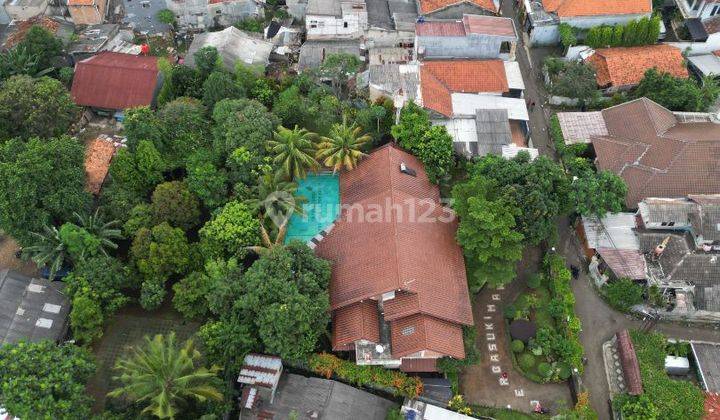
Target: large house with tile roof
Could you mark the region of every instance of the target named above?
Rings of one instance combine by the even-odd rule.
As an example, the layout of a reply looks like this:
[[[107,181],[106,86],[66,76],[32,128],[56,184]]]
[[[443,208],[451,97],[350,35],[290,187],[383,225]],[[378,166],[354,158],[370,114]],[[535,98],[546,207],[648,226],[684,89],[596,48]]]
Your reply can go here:
[[[584,60],[595,70],[598,86],[609,93],[632,88],[639,84],[647,70],[654,68],[661,73],[668,73],[675,77],[688,78],[689,74],[682,53],[678,48],[664,44],[643,46],[604,48],[596,49],[594,53]]]
[[[639,202],[648,197],[678,198],[693,194],[720,194],[720,124],[711,114],[691,113],[674,113],[647,98],[642,98],[596,112],[581,112],[559,113],[558,118],[566,143],[591,143],[595,151],[597,169],[613,171],[624,179],[628,187],[625,205],[631,209],[637,208]]]
[[[437,371],[436,360],[442,357],[465,358],[462,327],[473,325],[473,320],[462,251],[455,239],[457,224],[453,212],[441,204],[438,187],[429,181],[422,164],[415,157],[393,145],[387,145],[371,153],[354,170],[340,174],[340,194],[343,207],[339,219],[315,248],[317,254],[332,263],[330,294],[332,317],[332,346],[335,351],[354,351],[357,364],[383,366],[416,372]]]
[[[529,34],[531,45],[556,45],[559,41],[559,24],[564,23],[576,28],[586,29],[597,26],[606,25],[625,24],[631,21],[652,16],[652,0],[546,0],[540,1],[522,0],[522,7],[524,11],[524,31]]]

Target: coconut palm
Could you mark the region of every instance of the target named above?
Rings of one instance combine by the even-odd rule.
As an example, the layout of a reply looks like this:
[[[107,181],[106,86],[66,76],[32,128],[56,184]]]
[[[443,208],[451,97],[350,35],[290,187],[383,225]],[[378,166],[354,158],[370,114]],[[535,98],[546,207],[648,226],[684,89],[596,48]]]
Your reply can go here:
[[[301,204],[307,200],[304,196],[295,195],[298,187],[297,183],[285,180],[283,173],[274,173],[271,171],[265,171],[259,180],[258,184],[255,188],[254,198],[246,199],[246,204],[256,213],[274,217],[289,217],[293,212],[302,213],[302,208]]]
[[[70,257],[66,245],[62,240],[58,229],[54,226],[49,226],[45,225],[42,233],[29,232],[37,241],[34,245],[24,248],[22,252],[32,260],[40,268],[47,266],[49,270],[49,279],[53,280],[58,271],[64,266],[66,260]]]
[[[274,132],[273,139],[268,142],[268,149],[275,155],[274,162],[279,165],[283,174],[287,179],[292,180],[305,177],[308,170],[317,170],[319,166],[314,157],[315,143],[318,136],[305,129],[300,129],[297,125],[291,130],[281,126]]]
[[[113,378],[124,384],[107,395],[113,397],[124,396],[135,402],[145,404],[144,413],[149,413],[163,419],[174,418],[192,398],[199,401],[214,400],[220,401],[224,398],[220,390],[222,382],[217,375],[218,367],[207,368],[199,366],[201,355],[195,348],[192,340],[187,340],[182,348],[178,348],[174,332],[166,336],[156,335],[152,340],[146,336],[144,346],[131,348],[129,355],[118,360],[114,368],[121,374]]]
[[[116,228],[120,223],[119,221],[115,220],[108,222],[104,222],[99,212],[99,207],[94,213],[88,216],[84,216],[74,212],[74,214],[78,221],[80,227],[84,228],[89,233],[95,237],[100,241],[100,251],[107,257],[107,249],[117,249],[118,245],[114,241],[124,238],[120,229]]]
[[[274,241],[271,237],[264,224],[262,218],[260,225],[260,235],[262,244],[258,246],[253,246],[247,247],[247,249],[259,255],[263,255],[269,252],[273,249],[284,245],[284,240],[287,232],[287,228],[289,217],[287,217],[279,224]]]
[[[322,137],[317,146],[318,149],[316,157],[325,166],[331,168],[335,172],[343,168],[350,170],[354,169],[361,157],[366,155],[360,150],[372,139],[371,135],[361,133],[363,129],[355,124],[348,125],[346,120],[344,119],[342,124],[334,124],[331,129],[327,137]]]

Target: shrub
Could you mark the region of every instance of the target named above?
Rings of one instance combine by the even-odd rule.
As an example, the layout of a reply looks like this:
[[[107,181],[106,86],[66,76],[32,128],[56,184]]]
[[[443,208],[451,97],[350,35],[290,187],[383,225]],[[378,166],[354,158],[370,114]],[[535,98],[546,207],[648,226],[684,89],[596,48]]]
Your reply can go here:
[[[548,378],[552,376],[553,370],[553,368],[549,363],[545,362],[540,362],[537,368],[538,372],[542,377]]]
[[[308,364],[311,370],[316,373],[329,379],[334,375],[341,380],[358,386],[369,385],[373,385],[393,389],[396,396],[401,396],[411,398],[416,398],[422,391],[422,381],[417,377],[411,377],[400,371],[391,371],[379,366],[359,366],[354,363],[340,359],[331,354],[325,353],[311,355],[308,360]]]
[[[627,278],[623,278],[605,285],[603,289],[610,304],[617,309],[623,311],[627,311],[634,305],[641,303],[643,300],[643,287]]]
[[[575,30],[567,23],[561,23],[559,26],[559,33],[560,41],[564,49],[567,49],[572,46],[577,44],[577,38],[575,34]]]
[[[543,278],[541,274],[537,273],[528,278],[527,283],[528,287],[532,289],[537,289],[541,285]]]
[[[503,309],[503,314],[505,318],[510,319],[514,319],[517,312],[517,309],[515,305],[510,304],[510,305],[505,306]]]
[[[571,369],[566,363],[558,363],[558,376],[563,380],[567,380],[571,375],[572,374]]]
[[[522,353],[525,347],[523,341],[519,340],[516,339],[511,342],[511,350],[515,353]]]
[[[527,370],[528,370],[534,367],[536,362],[535,357],[531,354],[526,353],[521,355],[518,361],[519,364],[522,369]]]

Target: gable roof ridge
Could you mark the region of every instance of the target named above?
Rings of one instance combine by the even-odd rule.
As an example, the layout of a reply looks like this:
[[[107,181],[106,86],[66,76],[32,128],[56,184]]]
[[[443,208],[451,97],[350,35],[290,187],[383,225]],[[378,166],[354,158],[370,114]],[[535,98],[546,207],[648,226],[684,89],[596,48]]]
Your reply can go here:
[[[658,121],[654,118],[654,114],[658,109],[651,109],[651,106],[656,106],[661,108],[665,111],[670,112],[675,120],[674,124],[670,128],[674,127],[677,123],[677,119],[671,111],[659,104],[644,96],[639,98],[642,102],[648,114],[648,116],[655,129],[657,135],[662,136],[669,128],[661,132],[658,126]]]
[[[403,280],[401,279],[398,254],[397,250],[399,247],[397,231],[397,218],[391,215],[393,233],[394,249],[393,257],[395,261],[394,268],[396,272],[397,284],[398,289],[403,285]],[[390,186],[390,195],[394,209],[395,201],[395,187],[392,172],[392,154],[395,149],[392,145],[391,147],[388,147],[388,162],[390,163],[388,166],[388,174]],[[395,209],[390,210],[391,212]]]

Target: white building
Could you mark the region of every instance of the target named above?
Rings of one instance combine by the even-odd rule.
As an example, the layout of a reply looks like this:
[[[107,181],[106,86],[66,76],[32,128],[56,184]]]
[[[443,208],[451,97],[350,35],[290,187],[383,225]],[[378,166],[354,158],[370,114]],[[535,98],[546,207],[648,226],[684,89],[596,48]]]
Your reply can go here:
[[[361,0],[339,1],[341,0],[308,0],[305,19],[307,36],[307,40],[327,40],[360,38],[368,27],[368,16],[365,2]]]

